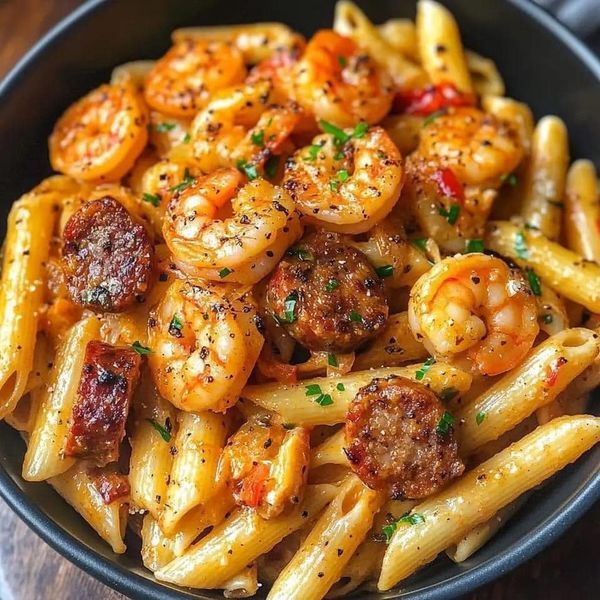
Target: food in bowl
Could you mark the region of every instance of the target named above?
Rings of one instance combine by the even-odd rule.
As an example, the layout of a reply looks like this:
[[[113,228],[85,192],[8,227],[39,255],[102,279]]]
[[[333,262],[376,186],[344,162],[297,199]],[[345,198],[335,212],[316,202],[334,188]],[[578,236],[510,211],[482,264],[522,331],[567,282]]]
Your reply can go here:
[[[590,161],[569,162],[567,131],[558,117],[544,117],[535,125],[528,107],[505,96],[503,81],[491,61],[463,49],[455,19],[439,3],[421,0],[416,23],[395,19],[377,27],[352,3],[339,2],[333,29],[316,32],[308,41],[281,23],[185,29],[173,33],[173,46],[162,59],[117,66],[111,80],[72,105],[58,121],[50,139],[50,162],[57,172],[15,203],[9,217],[0,295],[2,358],[0,365],[0,415],[28,441],[22,476],[29,481],[48,481],[119,554],[125,551],[123,536],[127,523],[142,536],[142,560],[161,582],[248,596],[268,584],[270,598],[321,598],[326,594],[345,595],[371,579],[386,591],[444,551],[457,562],[475,553],[518,508],[526,493],[592,447],[600,437],[600,419],[585,414],[586,394],[599,383],[597,317],[600,310],[597,176]]]

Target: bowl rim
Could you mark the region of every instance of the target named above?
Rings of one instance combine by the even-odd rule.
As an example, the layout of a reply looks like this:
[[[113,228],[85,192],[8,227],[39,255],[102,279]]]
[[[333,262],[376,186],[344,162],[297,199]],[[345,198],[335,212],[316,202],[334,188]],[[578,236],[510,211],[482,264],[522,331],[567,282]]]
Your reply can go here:
[[[153,600],[179,600],[199,597],[189,593],[188,589],[169,587],[135,572],[113,560],[106,558],[70,534],[41,510],[37,504],[30,500],[0,462],[0,496],[28,527],[60,554],[78,567],[113,589],[132,597]],[[398,598],[405,600],[438,600],[454,598],[467,593],[505,574],[539,553],[557,539],[600,498],[600,469],[581,484],[576,494],[560,512],[556,511],[530,531],[526,538],[510,545],[500,554],[466,571],[460,571],[448,579],[411,592],[399,592]],[[111,0],[88,0],[61,20],[34,44],[8,72],[0,84],[0,100],[11,92],[50,46],[56,45],[64,35]],[[564,25],[544,8],[530,0],[505,0],[560,41],[580,60],[600,83],[600,59]],[[384,598],[394,598],[393,592],[387,592]]]

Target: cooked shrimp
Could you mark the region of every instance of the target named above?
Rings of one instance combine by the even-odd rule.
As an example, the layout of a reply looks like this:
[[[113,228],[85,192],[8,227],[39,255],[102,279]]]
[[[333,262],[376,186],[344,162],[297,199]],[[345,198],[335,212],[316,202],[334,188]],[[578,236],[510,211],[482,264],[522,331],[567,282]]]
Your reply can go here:
[[[523,148],[516,130],[508,123],[473,108],[456,108],[437,118],[423,129],[419,146],[406,162],[406,175],[405,198],[422,232],[431,237],[447,252],[462,252],[465,248],[465,239],[483,238],[483,230],[499,188],[505,178],[517,167],[523,156]]]
[[[227,484],[232,491],[236,504],[255,508],[261,517],[268,519],[278,516],[287,506],[298,504],[302,499],[307,478],[310,455],[310,442],[308,430],[300,427],[294,427],[289,430],[267,418],[255,417],[246,422],[229,440],[222,455],[218,472],[218,480]]]
[[[301,111],[298,106],[292,103],[284,106],[271,105],[273,87],[268,82],[260,82],[255,85],[246,85],[228,89],[216,94],[206,108],[194,120],[191,127],[192,144],[194,159],[199,168],[206,172],[210,172],[220,167],[241,166],[249,176],[254,176],[256,167],[262,167],[270,157],[281,153],[284,144],[298,123]]]
[[[399,152],[385,131],[377,126],[366,131],[357,127],[354,132],[338,130],[333,135],[323,134],[316,137],[311,146],[300,149],[287,161],[283,184],[297,204],[298,209],[305,215],[306,221],[326,226],[331,230],[347,233],[364,233],[389,213],[400,196],[403,180],[402,158]]]
[[[520,271],[510,269],[501,259],[478,253],[445,258],[419,279],[411,291],[409,305],[409,322],[413,333],[434,356],[446,359],[466,359],[484,375],[495,375],[509,370],[518,364],[532,347],[539,330],[535,297]]]
[[[326,120],[343,127],[352,126],[359,121],[365,121],[371,124],[379,122],[390,110],[393,94],[393,85],[390,76],[366,53],[357,46],[355,42],[330,30],[322,30],[315,34],[308,44],[303,56],[294,68],[294,97],[306,110],[312,112],[317,118]]]
[[[224,411],[235,403],[252,370],[264,341],[257,328],[256,305],[248,293],[235,292],[224,285],[202,282],[174,281],[149,320],[149,342],[152,352],[149,356],[149,364],[157,387],[163,397],[182,410],[197,412],[209,409],[219,412]]]
[[[154,109],[169,115],[184,117],[192,117],[207,104],[210,96],[216,91],[241,82],[247,74],[241,52],[231,43],[216,41],[186,39],[176,43],[172,47],[156,64],[147,76],[144,94],[147,102]]]
[[[277,263],[287,248],[301,236],[302,228],[292,200],[284,190],[273,186],[263,179],[256,179],[240,188],[243,178],[239,171],[231,168],[218,170],[208,176],[186,179],[187,186],[175,192],[168,206],[163,231],[164,237],[178,264],[184,271],[207,279],[243,283],[255,283],[264,277]],[[219,212],[225,212],[228,204],[234,215],[218,218]]]
[[[142,100],[134,88],[127,84],[107,84],[97,88],[69,107],[56,124],[49,140],[50,163],[54,169],[81,180],[118,180],[130,169],[146,145],[148,138],[147,126],[148,116]]]

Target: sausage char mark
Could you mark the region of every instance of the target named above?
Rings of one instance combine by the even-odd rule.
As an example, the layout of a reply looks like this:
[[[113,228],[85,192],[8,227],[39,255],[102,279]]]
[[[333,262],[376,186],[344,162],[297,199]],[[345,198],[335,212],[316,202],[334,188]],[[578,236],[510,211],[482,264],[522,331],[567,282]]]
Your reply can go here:
[[[69,434],[64,449],[65,455],[90,459],[100,466],[116,461],[119,455],[119,446],[125,434],[125,427],[131,399],[139,378],[141,358],[132,348],[116,347],[94,339],[88,343],[78,388],[77,397],[73,409]]]
[[[346,421],[346,453],[353,469],[365,484],[374,489],[384,490],[394,499],[419,499],[434,493],[452,479],[462,474],[465,467],[458,456],[457,444],[451,422],[442,403],[434,393],[422,384],[402,377],[393,376],[383,379],[373,379],[371,383],[360,389],[349,408]]]
[[[100,495],[104,503],[108,505],[117,500],[121,500],[130,496],[130,486],[127,476],[112,469],[106,468],[92,467],[88,473],[92,481],[93,485]]]
[[[109,195],[86,203],[69,218],[63,233],[62,264],[68,291],[73,301],[86,308],[102,312],[116,312],[123,311],[137,301],[142,303],[151,285],[154,256],[154,249],[146,228],[134,219],[123,205]]]

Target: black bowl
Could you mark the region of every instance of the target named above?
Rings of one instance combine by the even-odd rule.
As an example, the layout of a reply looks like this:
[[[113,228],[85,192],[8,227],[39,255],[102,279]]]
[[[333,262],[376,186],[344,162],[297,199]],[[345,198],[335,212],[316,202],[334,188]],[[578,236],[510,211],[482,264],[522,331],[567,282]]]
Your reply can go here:
[[[91,0],[62,22],[35,46],[0,85],[0,139],[4,143],[0,168],[0,188],[2,192],[2,224],[12,201],[50,172],[45,142],[56,119],[67,105],[109,77],[112,66],[129,60],[157,57],[168,47],[170,30],[183,25],[270,21],[285,21],[306,34],[332,24],[333,2],[328,0],[304,0],[299,4],[269,0],[118,0]],[[574,157],[588,157],[600,165],[600,65],[593,55],[563,27],[528,0],[443,0],[457,17],[467,46],[495,60],[508,85],[509,94],[530,104],[536,115],[557,114],[567,122]],[[465,593],[509,571],[551,543],[600,497],[600,447],[569,467],[533,495],[516,516],[488,545],[459,566],[442,557],[406,581],[396,590],[381,595],[363,590],[361,598],[441,599]],[[0,427],[0,494],[27,524],[60,553],[102,581],[129,596],[152,599],[222,598],[220,591],[197,592],[161,585],[142,566],[136,540],[129,540],[130,552],[118,557],[48,485],[24,482],[20,476],[24,445],[19,436],[3,423]],[[363,0],[359,3],[376,22],[395,16],[414,16],[414,6],[399,0]]]

